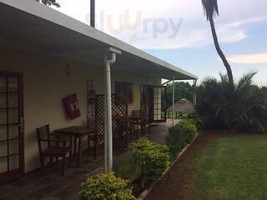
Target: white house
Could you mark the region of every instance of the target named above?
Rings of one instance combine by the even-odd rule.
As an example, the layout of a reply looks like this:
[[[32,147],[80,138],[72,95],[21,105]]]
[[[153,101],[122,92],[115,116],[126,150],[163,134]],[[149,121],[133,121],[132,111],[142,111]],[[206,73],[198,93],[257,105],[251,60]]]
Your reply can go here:
[[[159,100],[162,93],[158,91],[156,95],[157,89],[153,90],[153,86],[161,86],[161,79],[176,80],[197,80],[196,76],[146,53],[117,39],[39,3],[33,0],[0,0],[0,182],[14,178],[39,167],[39,160],[35,129],[45,124],[50,124],[51,129],[55,129],[73,125],[87,125],[87,100],[88,80],[92,80],[96,94],[106,94],[115,93],[115,82],[125,85],[129,84],[132,89],[131,100],[128,106],[128,111],[141,109],[146,102],[142,99],[148,90],[152,91],[153,101],[153,121],[162,120],[162,109]],[[81,116],[73,120],[67,119],[62,104],[62,98],[76,92]],[[111,59],[115,50],[116,62],[111,65],[111,74],[107,70],[107,60]],[[103,81],[111,75],[111,81]],[[111,92],[106,86],[111,83]]]

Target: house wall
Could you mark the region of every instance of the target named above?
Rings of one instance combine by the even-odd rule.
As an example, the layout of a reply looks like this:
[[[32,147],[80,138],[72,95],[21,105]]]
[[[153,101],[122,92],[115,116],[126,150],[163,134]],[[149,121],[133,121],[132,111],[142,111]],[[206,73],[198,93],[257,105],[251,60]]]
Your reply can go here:
[[[24,81],[24,98],[25,140],[24,144],[25,152],[25,168],[26,172],[30,171],[40,166],[35,129],[46,124],[50,124],[51,130],[74,125],[86,125],[86,109],[87,79],[94,79],[94,88],[98,94],[103,94],[104,90],[104,64],[103,68],[79,63],[57,58],[48,57],[48,56],[18,51],[0,47],[0,71],[22,72]],[[134,109],[140,109],[140,84],[145,84],[160,85],[160,78],[149,78],[143,75],[124,72],[114,70],[112,73],[112,89],[114,92],[114,85],[115,81],[124,81],[133,83],[133,88],[134,98],[133,103],[129,105],[129,114]],[[81,113],[81,117],[73,120],[68,120],[65,115],[61,100],[64,97],[73,93],[77,93],[78,101]],[[67,65],[69,65],[69,70],[67,70]],[[67,71],[70,71],[68,76]]]

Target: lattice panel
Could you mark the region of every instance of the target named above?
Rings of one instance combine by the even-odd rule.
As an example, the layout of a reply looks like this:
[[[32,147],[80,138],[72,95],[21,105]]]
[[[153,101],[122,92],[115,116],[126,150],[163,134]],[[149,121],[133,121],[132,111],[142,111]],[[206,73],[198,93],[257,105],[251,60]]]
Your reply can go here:
[[[127,146],[128,141],[127,140],[127,121],[126,123],[123,121],[119,121],[113,117],[112,120],[113,140],[113,146],[116,147],[123,147]],[[97,95],[96,98],[96,104],[95,102],[96,108],[95,107],[96,114],[96,126],[98,130],[99,134],[100,134],[104,135],[105,129],[105,99],[104,95]],[[119,116],[126,119],[128,114],[128,109],[127,104],[123,104],[120,99],[117,95],[113,94],[112,97],[112,114],[115,115]]]
[[[104,95],[96,95],[95,98],[95,125],[99,135],[103,135],[103,140],[105,139],[104,138],[105,126],[104,128],[105,118],[105,100]],[[101,143],[105,143],[103,142],[105,141],[99,141],[100,145]]]
[[[96,91],[94,89],[94,81],[92,80],[87,80],[87,126],[92,127],[96,126],[95,125],[95,95]]]

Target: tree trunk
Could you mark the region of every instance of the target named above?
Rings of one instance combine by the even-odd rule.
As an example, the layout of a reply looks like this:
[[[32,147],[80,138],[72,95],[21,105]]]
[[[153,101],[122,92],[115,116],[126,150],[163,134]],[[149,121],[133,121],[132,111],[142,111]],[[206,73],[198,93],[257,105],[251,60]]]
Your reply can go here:
[[[220,47],[218,40],[218,39],[215,28],[214,22],[212,17],[210,17],[209,20],[211,29],[214,42],[214,43],[216,50],[220,57],[223,62],[226,69],[230,85],[231,85],[233,89],[234,87],[233,75],[232,72],[231,67],[228,62]]]

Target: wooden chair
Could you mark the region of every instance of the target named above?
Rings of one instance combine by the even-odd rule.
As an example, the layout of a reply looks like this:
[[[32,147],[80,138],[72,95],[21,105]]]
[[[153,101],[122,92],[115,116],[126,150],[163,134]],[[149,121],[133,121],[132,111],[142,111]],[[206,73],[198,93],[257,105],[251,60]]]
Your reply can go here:
[[[144,135],[145,135],[145,131],[147,126],[148,126],[149,132],[150,134],[151,121],[150,123],[149,116],[147,116],[143,114],[142,114],[141,110],[132,110],[132,117],[135,121],[134,120],[135,128],[137,127],[137,128],[141,127],[141,134]],[[136,129],[135,130],[136,132]]]
[[[141,111],[139,110],[132,110],[132,120],[133,128],[133,132],[136,138],[138,138],[138,135],[139,129],[140,127],[140,131],[142,135],[144,134],[143,131],[143,120],[141,116]]]
[[[115,130],[113,136],[113,140],[115,137],[117,141],[121,141],[120,142],[116,144],[120,147],[128,147],[129,139],[130,139],[129,137],[132,131],[131,127],[131,123],[130,119],[126,116],[122,116],[118,113],[113,111],[112,115],[113,121],[114,119],[113,123],[117,124],[113,127],[115,127]],[[120,143],[122,144],[119,144]]]
[[[97,130],[95,120],[90,120],[90,124],[88,119],[88,122],[87,127],[90,127],[95,130],[95,133],[93,134],[89,134],[88,137],[88,150],[90,147],[90,140],[93,143],[94,147],[94,158],[97,159],[98,152],[98,148],[101,146],[104,146],[104,136],[103,134],[99,134],[99,132]]]
[[[143,133],[145,134],[146,127],[148,127],[149,134],[151,131],[151,121],[149,115],[142,114],[142,111],[141,114],[143,121]]]
[[[51,139],[51,137],[56,137],[56,136],[50,133],[50,129],[49,125],[46,125],[39,128],[36,128],[36,132],[37,136],[39,153],[41,166],[41,174],[43,175],[44,170],[45,160],[46,157],[50,158],[50,163],[51,161],[52,163],[54,156],[58,162],[58,158],[62,158],[62,174],[64,177],[66,166],[65,168],[65,163],[67,155],[69,155],[69,158],[71,161],[72,141],[70,141],[70,145],[66,146],[67,141],[65,140],[60,139],[56,138],[57,139]],[[44,143],[46,143],[46,148],[42,148]]]
[[[97,159],[98,151],[98,149],[99,147],[104,145],[104,135],[98,134],[98,133],[97,129],[94,134],[89,134],[88,137],[88,149],[90,146],[90,141],[92,141],[94,146],[94,158]]]

